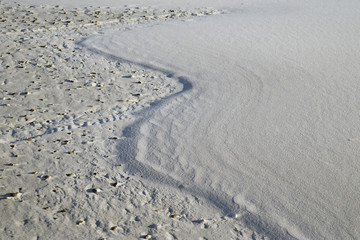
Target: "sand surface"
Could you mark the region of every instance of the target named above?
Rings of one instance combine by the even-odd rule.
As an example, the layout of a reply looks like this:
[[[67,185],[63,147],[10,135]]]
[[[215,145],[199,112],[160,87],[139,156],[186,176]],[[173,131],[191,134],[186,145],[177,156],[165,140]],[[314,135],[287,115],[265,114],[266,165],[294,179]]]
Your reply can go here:
[[[191,21],[177,21],[154,25],[128,31],[88,37],[83,44],[92,49],[140,64],[146,64],[153,69],[161,69],[172,74],[188,83],[186,91],[148,112],[141,123],[132,125],[129,130],[135,137],[137,145],[128,160],[128,168],[154,182],[164,183],[202,197],[226,214],[238,215],[243,222],[274,239],[360,239],[359,170],[359,132],[360,120],[358,110],[360,106],[358,77],[360,72],[357,62],[360,57],[359,38],[360,5],[358,1],[312,1],[270,1],[244,6],[240,4],[226,14],[195,19]],[[124,149],[120,143],[118,150]]]
[[[360,239],[359,176],[359,75],[360,3],[354,0],[335,1],[255,0],[234,1],[172,0],[117,1],[109,0],[103,2],[91,1],[61,1],[65,8],[54,1],[21,0],[21,4],[0,2],[0,84],[1,89],[0,114],[0,147],[2,156],[0,165],[0,239],[287,239]]]
[[[261,236],[246,228],[236,219],[220,215],[212,208],[205,205],[201,199],[190,195],[184,196],[171,189],[165,190],[143,182],[141,176],[134,177],[124,170],[125,165],[116,149],[118,142],[125,137],[122,131],[139,118],[135,114],[155,102],[182,91],[183,86],[180,82],[164,73],[91,52],[81,46],[81,41],[89,35],[135,28],[138,24],[220,13],[212,9],[159,9],[132,7],[123,7],[118,9],[100,8],[64,9],[58,6],[31,6],[18,4],[0,3],[0,37],[1,41],[0,54],[1,97],[0,110],[0,145],[1,151],[0,174],[0,239],[173,239],[239,237],[246,238]]]

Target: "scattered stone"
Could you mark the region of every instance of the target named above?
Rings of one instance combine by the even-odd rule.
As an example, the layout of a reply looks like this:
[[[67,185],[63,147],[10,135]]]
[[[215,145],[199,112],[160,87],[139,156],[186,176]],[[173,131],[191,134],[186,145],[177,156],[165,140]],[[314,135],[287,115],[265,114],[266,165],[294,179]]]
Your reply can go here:
[[[14,192],[16,193],[9,193],[10,196],[14,198],[18,196],[19,194],[19,192]]]
[[[82,220],[80,220],[76,222],[76,225],[80,225],[84,223],[84,221]]]
[[[44,177],[43,175],[43,180],[49,180],[51,177],[49,175],[45,175]]]
[[[102,191],[100,188],[91,188],[93,189],[89,189],[89,192],[95,193],[96,194]]]

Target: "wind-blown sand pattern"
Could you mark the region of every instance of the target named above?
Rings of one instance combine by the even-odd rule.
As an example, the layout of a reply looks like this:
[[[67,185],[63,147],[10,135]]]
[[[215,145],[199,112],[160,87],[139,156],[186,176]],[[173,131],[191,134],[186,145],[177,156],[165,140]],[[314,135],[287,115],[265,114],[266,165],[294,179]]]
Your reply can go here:
[[[360,128],[359,74],[360,4],[359,0],[121,0],[121,4],[139,4],[121,6],[118,0],[60,0],[61,4],[71,8],[0,3],[0,134],[0,239],[285,239],[360,239],[359,140]],[[19,0],[20,2],[57,4],[55,0]],[[119,8],[86,7],[92,4]]]
[[[137,119],[133,114],[161,99],[182,91],[183,84],[165,73],[148,69],[96,54],[85,49],[80,44],[83,37],[94,34],[135,27],[141,23],[216,14],[221,11],[209,9],[181,10],[163,10],[147,8],[125,8],[120,10],[105,8],[70,9],[48,6],[29,6],[0,3],[0,40],[0,81],[1,85],[0,128],[1,133],[0,144],[1,153],[0,170],[0,239],[7,239],[176,239],[231,239],[256,239],[261,236],[246,228],[235,218],[216,215],[215,211],[203,205],[202,200],[190,195],[186,197],[178,196],[177,191],[167,190],[165,195],[162,190],[143,183],[140,177],[128,176],[119,156],[115,155],[117,143],[123,136],[122,130]],[[207,215],[199,214],[208,211]]]
[[[154,69],[162,69],[190,82],[191,88],[170,99],[157,108],[151,108],[145,116],[145,120],[131,125],[126,132],[133,134],[136,144],[131,154],[124,154],[128,168],[147,179],[160,183],[164,183],[204,199],[226,214],[237,214],[241,221],[274,239],[360,239],[359,199],[360,167],[359,156],[360,104],[358,91],[360,70],[357,64],[360,54],[358,40],[360,36],[360,26],[359,1],[352,0],[338,1],[317,0],[313,1],[280,0],[273,1],[252,0],[243,9],[240,3],[226,14],[196,19],[192,21],[174,21],[126,31],[90,37],[83,41],[83,46],[133,62],[146,64]],[[223,0],[224,5],[231,5],[233,1]],[[122,145],[122,140],[117,148],[121,151],[126,145]]]

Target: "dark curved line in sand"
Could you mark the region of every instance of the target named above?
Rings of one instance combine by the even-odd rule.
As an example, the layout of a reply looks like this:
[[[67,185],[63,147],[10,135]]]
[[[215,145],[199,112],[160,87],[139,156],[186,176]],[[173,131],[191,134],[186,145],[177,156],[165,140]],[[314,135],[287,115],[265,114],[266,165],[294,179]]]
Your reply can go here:
[[[88,47],[83,43],[86,39],[82,39],[78,44],[94,53],[119,62],[137,65],[150,70],[161,72],[170,77],[175,79],[183,85],[183,89],[175,94],[171,95],[155,101],[145,108],[135,113],[138,118],[135,122],[123,130],[123,137],[117,147],[118,153],[118,160],[125,165],[125,170],[135,174],[139,174],[144,178],[150,181],[169,186],[178,190],[201,198],[222,212],[226,216],[233,216],[237,213],[241,212],[242,214],[239,221],[252,230],[271,239],[295,239],[287,230],[272,222],[265,220],[260,216],[250,212],[245,208],[234,202],[233,198],[226,194],[218,194],[210,189],[204,189],[192,184],[186,183],[186,186],[181,182],[168,175],[157,171],[150,166],[136,160],[137,150],[137,143],[141,125],[155,114],[167,101],[183,94],[193,89],[193,85],[187,77],[181,76],[177,76],[174,72],[141,62],[136,62],[110,54],[101,51],[97,49]]]

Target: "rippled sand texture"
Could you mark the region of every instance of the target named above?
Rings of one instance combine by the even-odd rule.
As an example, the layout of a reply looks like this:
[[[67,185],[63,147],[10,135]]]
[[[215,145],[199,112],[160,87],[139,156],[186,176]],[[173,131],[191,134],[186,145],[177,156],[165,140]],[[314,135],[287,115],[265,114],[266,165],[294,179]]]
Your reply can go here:
[[[243,222],[274,239],[288,239],[292,237],[300,239],[360,239],[359,198],[360,171],[359,153],[360,120],[358,111],[360,107],[359,89],[360,29],[359,1],[288,1],[249,1],[243,7],[240,3],[226,14],[194,19],[194,21],[177,21],[148,26],[141,29],[90,37],[83,42],[88,48],[125,59],[131,62],[147,64],[154,69],[162,69],[188,82],[188,90],[172,98],[158,108],[152,108],[142,122],[131,125],[128,131],[135,135],[137,144],[132,155],[127,158],[127,166],[133,171],[155,182],[164,183],[205,199],[225,214],[238,215]],[[125,147],[119,143],[118,150]]]
[[[94,34],[135,28],[145,23],[187,18],[218,13],[211,9],[199,9],[191,10],[171,9],[165,10],[135,7],[118,9],[100,8],[71,9],[49,6],[31,6],[0,3],[0,82],[1,86],[0,115],[0,218],[0,239],[150,239],[186,239],[190,237],[219,238],[236,236],[247,238],[259,235],[243,227],[236,219],[225,217],[221,218],[214,214],[214,210],[203,205],[203,201],[193,196],[182,197],[175,191],[165,191],[143,183],[140,176],[134,177],[123,171],[124,165],[116,150],[117,143],[124,138],[123,130],[139,118],[133,115],[155,102],[182,91],[183,85],[168,74],[125,62],[117,58],[110,58],[84,49],[81,44],[84,37]]]

